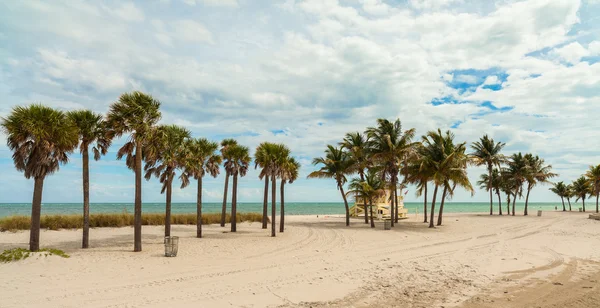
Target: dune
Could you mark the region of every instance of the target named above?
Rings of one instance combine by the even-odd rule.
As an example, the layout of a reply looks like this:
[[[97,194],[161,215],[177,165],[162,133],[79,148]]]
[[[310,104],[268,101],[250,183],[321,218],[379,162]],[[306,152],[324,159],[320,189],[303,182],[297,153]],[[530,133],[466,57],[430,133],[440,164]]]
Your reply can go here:
[[[64,249],[71,258],[39,257],[0,265],[0,306],[5,307],[248,307],[510,307],[569,307],[568,303],[576,303],[578,307],[599,307],[600,300],[600,222],[589,219],[586,213],[545,212],[543,216],[505,217],[477,214],[445,214],[445,226],[429,230],[414,214],[390,231],[384,231],[381,222],[372,230],[359,219],[353,220],[350,227],[345,227],[343,216],[286,216],[286,230],[274,238],[257,223],[241,223],[235,235],[216,225],[204,226],[205,238],[196,239],[194,226],[173,225],[172,234],[180,237],[178,257],[164,258],[163,227],[146,225],[143,229],[143,252],[132,253],[133,228],[92,228],[89,249],[80,250],[81,230],[42,231],[41,246]],[[27,247],[28,232],[0,232],[0,249]]]

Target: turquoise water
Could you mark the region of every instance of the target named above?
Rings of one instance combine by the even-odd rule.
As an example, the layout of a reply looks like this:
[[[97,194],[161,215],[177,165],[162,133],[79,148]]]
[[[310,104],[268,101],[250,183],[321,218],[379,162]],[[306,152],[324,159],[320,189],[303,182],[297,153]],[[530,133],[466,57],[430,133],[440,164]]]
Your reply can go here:
[[[291,202],[285,204],[286,214],[293,215],[313,215],[336,214],[344,214],[344,207],[343,203],[297,203]],[[489,203],[481,202],[450,202],[445,204],[445,211],[450,213],[473,212],[479,212],[484,213],[489,212]],[[42,206],[42,214],[80,214],[82,211],[82,203],[44,203]],[[133,203],[92,203],[90,206],[90,213],[118,213],[125,212],[133,213]],[[27,203],[0,203],[0,217],[16,215],[31,215],[31,204]],[[172,203],[172,213],[195,213],[196,209],[196,203]],[[531,210],[536,210],[541,209],[545,211],[553,210],[556,205],[560,211],[562,208],[561,202],[544,203],[537,203],[531,202],[529,206]],[[262,203],[238,203],[238,212],[262,212]],[[143,203],[143,213],[164,213],[165,203]],[[203,203],[203,212],[208,213],[221,212],[222,203]],[[421,214],[423,207],[423,203],[415,202],[408,202],[404,205],[412,215],[417,209]],[[517,203],[517,213],[522,212],[524,203]],[[497,214],[498,208],[496,203],[493,211]],[[503,211],[506,212],[506,204],[503,204]],[[579,205],[573,204],[573,209],[576,209]]]

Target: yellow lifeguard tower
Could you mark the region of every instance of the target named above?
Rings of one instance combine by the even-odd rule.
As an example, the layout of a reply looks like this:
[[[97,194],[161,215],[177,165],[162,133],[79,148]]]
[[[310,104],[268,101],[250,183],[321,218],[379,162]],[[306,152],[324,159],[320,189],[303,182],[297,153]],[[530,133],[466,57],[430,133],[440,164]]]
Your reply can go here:
[[[391,200],[390,196],[392,191],[386,190],[386,194],[374,199],[373,202],[373,212],[374,216],[378,219],[391,218],[390,213]],[[364,216],[364,202],[362,198],[356,196],[355,200],[355,204],[350,208],[350,215],[353,217],[357,217]],[[398,206],[398,217],[402,219],[407,218],[408,210],[404,208],[403,196],[397,196]],[[367,199],[367,209],[369,212],[369,203]]]

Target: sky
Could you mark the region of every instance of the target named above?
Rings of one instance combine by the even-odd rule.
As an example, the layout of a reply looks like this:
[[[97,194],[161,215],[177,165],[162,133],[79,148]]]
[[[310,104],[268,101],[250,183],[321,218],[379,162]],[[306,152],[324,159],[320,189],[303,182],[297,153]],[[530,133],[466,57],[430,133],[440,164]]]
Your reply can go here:
[[[6,117],[14,106],[41,103],[64,110],[87,108],[104,114],[123,92],[141,90],[161,100],[162,123],[186,126],[195,137],[206,137],[215,141],[232,137],[253,150],[262,141],[285,142],[302,165],[299,181],[285,187],[288,202],[343,201],[333,180],[306,179],[306,175],[317,168],[311,165],[311,158],[321,156],[327,144],[337,144],[347,132],[360,131],[375,124],[376,118],[401,119],[404,129],[417,128],[417,139],[431,129],[453,130],[457,142],[472,142],[486,134],[506,144],[504,153],[531,152],[540,156],[560,175],[554,181],[572,181],[593,164],[600,164],[600,124],[597,113],[600,108],[600,0],[489,0],[300,0],[270,1],[228,0],[95,1],[63,0],[41,1],[0,1],[0,116]],[[134,202],[134,175],[115,154],[124,141],[116,139],[107,156],[91,164],[91,202]],[[77,151],[70,156],[70,162],[45,181],[43,202],[82,202],[81,157]],[[4,133],[0,133],[0,202],[32,202],[33,182],[15,170]],[[239,183],[239,202],[261,202],[263,183],[253,168]],[[224,175],[205,179],[204,201],[222,201]],[[164,202],[157,178],[143,183],[144,202]],[[474,196],[458,189],[452,201],[487,202],[488,194],[478,189]],[[196,184],[184,189],[174,189],[173,202],[194,202]],[[531,201],[557,201],[545,185],[532,190]],[[483,169],[470,166],[469,176],[474,185]],[[410,186],[405,201],[419,201]]]

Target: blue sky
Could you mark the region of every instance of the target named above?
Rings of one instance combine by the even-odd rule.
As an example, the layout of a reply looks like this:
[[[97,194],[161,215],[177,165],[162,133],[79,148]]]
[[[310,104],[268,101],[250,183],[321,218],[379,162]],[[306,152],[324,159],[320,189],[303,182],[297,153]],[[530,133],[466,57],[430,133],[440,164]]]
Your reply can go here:
[[[543,157],[561,175],[557,180],[571,181],[592,164],[600,164],[600,122],[596,121],[600,96],[600,0],[477,1],[473,0],[306,0],[266,1],[228,0],[87,1],[59,0],[51,1],[2,1],[0,12],[0,116],[6,116],[13,106],[38,102],[66,110],[85,108],[104,113],[122,92],[139,90],[150,93],[162,102],[162,122],[187,126],[196,135],[218,140],[232,136],[253,149],[261,141],[285,142],[302,164],[301,179],[286,188],[289,201],[342,201],[333,181],[304,179],[314,168],[310,159],[321,155],[326,144],[338,142],[346,132],[361,131],[381,117],[401,119],[405,128],[415,127],[419,136],[434,128],[452,129],[458,140],[472,142],[485,133],[506,144],[506,154],[518,151],[533,152]],[[115,159],[119,139],[105,158],[91,164],[91,202],[132,202],[134,178],[123,162]],[[81,202],[81,161],[79,153],[72,154],[71,162],[45,182],[43,202]],[[0,134],[0,202],[31,202],[33,184],[14,169],[4,134]],[[253,169],[240,183],[240,201],[255,202],[262,199],[261,183]],[[219,201],[222,197],[223,177],[205,180],[206,201]],[[163,202],[157,179],[143,183],[143,201]],[[194,185],[183,190],[174,189],[174,202],[194,201]],[[539,186],[532,193],[532,201],[555,201],[547,187]],[[452,201],[487,201],[487,194],[479,190],[473,198],[460,190]],[[470,167],[469,173],[473,183],[483,170]],[[410,187],[407,201],[417,201]]]

